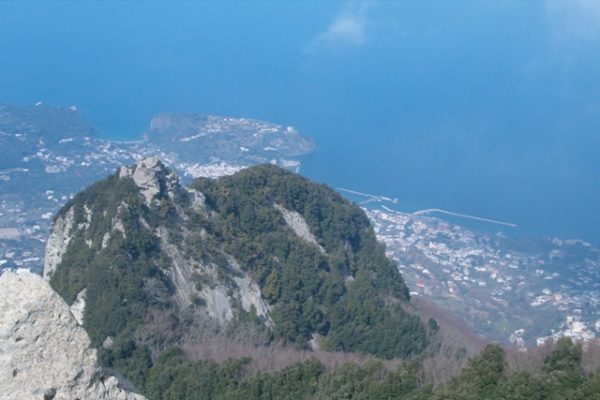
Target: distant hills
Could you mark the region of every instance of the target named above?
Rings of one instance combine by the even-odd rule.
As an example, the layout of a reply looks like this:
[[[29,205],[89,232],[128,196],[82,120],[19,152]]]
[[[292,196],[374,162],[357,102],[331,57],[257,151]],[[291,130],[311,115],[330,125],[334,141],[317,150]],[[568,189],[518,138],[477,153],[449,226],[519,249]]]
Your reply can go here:
[[[3,153],[0,159],[0,266],[26,267],[41,272],[44,244],[47,236],[50,218],[66,200],[89,184],[108,175],[121,165],[133,163],[147,156],[157,156],[169,163],[185,179],[189,180],[197,176],[219,176],[232,173],[246,166],[261,163],[273,163],[297,171],[301,165],[298,156],[311,152],[314,146],[310,140],[302,136],[293,128],[251,119],[190,114],[162,114],[154,118],[142,141],[122,142],[100,139],[96,130],[75,107],[65,108],[39,104],[33,106],[0,105],[0,147]]]

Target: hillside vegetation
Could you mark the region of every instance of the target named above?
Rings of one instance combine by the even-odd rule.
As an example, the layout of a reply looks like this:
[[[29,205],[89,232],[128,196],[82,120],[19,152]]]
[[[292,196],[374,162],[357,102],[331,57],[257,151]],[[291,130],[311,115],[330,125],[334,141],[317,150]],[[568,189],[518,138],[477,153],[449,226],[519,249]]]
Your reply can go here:
[[[302,346],[315,333],[325,336],[323,347],[330,350],[357,351],[373,354],[384,358],[405,357],[423,351],[427,342],[426,333],[419,319],[402,311],[402,303],[409,300],[408,290],[394,263],[385,256],[383,247],[377,243],[370,224],[363,211],[326,186],[312,183],[300,176],[269,165],[246,169],[235,175],[217,180],[197,179],[191,186],[205,194],[207,205],[220,215],[217,219],[220,230],[217,235],[225,251],[234,256],[259,284],[263,295],[273,307],[274,333],[286,342]],[[284,222],[274,204],[302,215],[325,252],[296,236]]]
[[[414,357],[424,352],[438,329],[433,319],[424,325],[417,316],[405,311],[409,301],[408,290],[394,263],[385,256],[363,211],[328,188],[271,165],[256,166],[218,180],[198,179],[188,188],[180,187],[176,176],[155,159],[125,168],[76,195],[57,215],[53,233],[68,236],[68,244],[55,269],[49,275],[52,286],[70,305],[85,297],[84,325],[100,354],[103,366],[122,374],[145,392],[164,399],[163,391],[175,391],[171,398],[179,398],[189,376],[199,376],[205,372],[214,378],[228,370],[226,380],[241,378],[244,360],[219,365],[209,362],[190,362],[181,349],[203,342],[212,337],[222,337],[253,345],[277,344],[296,348],[365,353],[384,359]],[[316,362],[290,367],[302,376],[324,373]],[[178,372],[168,378],[157,376],[171,369]],[[270,380],[270,375],[257,375],[254,379]],[[290,217],[307,232],[300,232]],[[65,220],[71,229],[60,228]]]
[[[407,362],[392,370],[386,369],[381,361],[372,361],[361,365],[349,363],[332,370],[328,369],[315,358],[300,362],[274,373],[248,373],[246,367],[248,359],[233,360],[219,364],[212,361],[188,362],[179,350],[164,354],[151,369],[145,393],[151,398],[168,400],[183,399],[286,399],[310,400],[315,399],[348,399],[379,400],[391,399],[432,400],[541,400],[552,399],[587,400],[600,398],[600,371],[593,373],[585,373],[582,367],[582,348],[566,338],[559,341],[552,352],[544,358],[541,368],[532,370],[509,368],[504,350],[499,345],[489,345],[477,356],[469,360],[463,371],[446,385],[437,388],[425,383],[420,363],[416,360]]]

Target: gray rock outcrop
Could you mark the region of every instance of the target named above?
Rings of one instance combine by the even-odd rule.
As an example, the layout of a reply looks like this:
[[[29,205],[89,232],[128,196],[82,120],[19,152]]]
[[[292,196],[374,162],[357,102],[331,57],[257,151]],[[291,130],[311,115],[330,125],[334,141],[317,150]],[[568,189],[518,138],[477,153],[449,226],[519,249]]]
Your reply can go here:
[[[278,204],[273,205],[282,215],[286,223],[293,231],[296,235],[307,242],[317,246],[319,250],[322,254],[326,253],[324,248],[319,244],[314,235],[311,231],[310,228],[300,213],[292,210],[289,210]]]
[[[46,244],[45,252],[44,271],[44,279],[49,280],[53,272],[61,261],[63,256],[66,251],[71,238],[71,232],[74,220],[74,210],[71,208],[63,215],[57,217],[53,226],[49,237]]]
[[[103,374],[98,364],[96,350],[90,347],[90,340],[84,329],[79,325],[66,304],[41,277],[24,270],[15,272],[7,271],[0,275],[0,355],[0,396],[5,400],[40,399],[71,400],[80,399],[145,400],[143,396],[121,390],[117,378]]]
[[[126,177],[131,177],[145,198],[146,204],[150,205],[153,199],[162,193],[171,196],[179,187],[179,180],[176,174],[166,168],[158,158],[154,157],[149,157],[142,160],[132,167],[121,167],[119,175],[121,178]]]

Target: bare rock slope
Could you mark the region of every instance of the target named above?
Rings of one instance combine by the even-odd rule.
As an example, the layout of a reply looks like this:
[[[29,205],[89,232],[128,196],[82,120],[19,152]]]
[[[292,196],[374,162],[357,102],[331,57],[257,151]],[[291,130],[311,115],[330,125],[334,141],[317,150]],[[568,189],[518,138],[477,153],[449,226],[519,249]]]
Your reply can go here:
[[[90,340],[83,327],[79,325],[62,298],[55,293],[46,281],[39,276],[23,270],[17,272],[7,271],[0,276],[0,355],[0,392],[3,399],[105,399],[140,400],[146,398],[140,395],[127,392],[119,388],[117,378],[103,374],[98,364],[96,350],[90,347]]]

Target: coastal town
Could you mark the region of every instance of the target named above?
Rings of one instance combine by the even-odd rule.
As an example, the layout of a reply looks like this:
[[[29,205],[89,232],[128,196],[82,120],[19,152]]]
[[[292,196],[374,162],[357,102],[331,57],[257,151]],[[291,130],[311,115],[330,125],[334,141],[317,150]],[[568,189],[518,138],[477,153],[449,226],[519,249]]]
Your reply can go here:
[[[411,295],[427,297],[442,307],[452,310],[468,322],[478,334],[500,341],[513,343],[517,347],[542,344],[551,338],[566,336],[585,341],[600,335],[600,251],[585,241],[536,238],[516,238],[500,233],[494,235],[476,232],[440,219],[382,209],[366,209],[378,237],[386,246],[387,254],[398,262],[398,267],[412,290]]]

